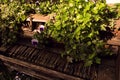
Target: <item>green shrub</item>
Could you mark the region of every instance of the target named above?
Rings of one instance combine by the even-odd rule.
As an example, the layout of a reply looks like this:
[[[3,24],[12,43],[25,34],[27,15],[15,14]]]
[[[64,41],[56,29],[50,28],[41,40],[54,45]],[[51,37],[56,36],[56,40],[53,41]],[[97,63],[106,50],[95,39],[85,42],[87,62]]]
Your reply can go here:
[[[40,33],[38,33],[34,36],[40,41],[38,42],[43,43],[50,38],[51,38],[58,42],[59,43],[63,43],[65,47],[65,51],[61,53],[62,57],[64,55],[69,56],[69,58],[72,58],[72,61],[83,61],[85,64],[85,66],[89,66],[95,63],[99,64],[101,60],[99,56],[109,54],[109,50],[107,49],[105,49],[105,41],[101,39],[100,40],[99,34],[100,36],[99,31],[103,30],[106,31],[106,27],[108,27],[112,28],[114,24],[113,23],[114,18],[117,16],[117,12],[112,9],[108,6],[107,6],[105,2],[99,1],[95,2],[97,3],[91,2],[87,2],[84,0],[71,0],[67,1],[62,1],[61,2],[58,6],[57,4],[55,20],[51,20],[50,22],[46,24],[46,26],[45,30]]]
[[[18,31],[20,34],[22,24],[26,19],[27,15],[29,15],[28,12],[32,9],[31,5],[27,4],[26,3],[22,4],[21,3],[17,1],[13,1],[13,2],[1,4],[0,7],[0,16],[1,14],[0,19],[0,29],[1,37],[0,35],[3,45],[15,43],[13,42],[16,42],[18,35]]]

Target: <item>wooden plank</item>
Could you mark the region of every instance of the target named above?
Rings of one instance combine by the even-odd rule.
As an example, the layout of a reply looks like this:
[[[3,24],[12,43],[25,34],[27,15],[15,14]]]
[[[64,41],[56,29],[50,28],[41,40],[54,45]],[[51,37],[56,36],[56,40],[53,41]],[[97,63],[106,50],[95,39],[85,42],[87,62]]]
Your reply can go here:
[[[42,50],[39,55],[40,56],[36,59],[36,63],[39,64],[43,64],[43,60],[45,55],[44,52],[44,50]]]
[[[55,65],[54,64],[56,60],[58,57],[56,54],[52,54],[51,59],[49,62],[49,65],[48,66],[52,68],[55,68]],[[60,61],[60,60],[59,59],[59,61]]]
[[[19,50],[20,50],[21,46],[19,44],[16,49],[16,46],[14,50],[15,51],[11,51],[12,53],[12,57],[16,57]],[[13,46],[13,48],[14,48],[14,47]]]
[[[0,59],[3,61],[11,62],[11,63],[22,66],[28,68],[34,69],[39,71],[48,75],[52,75],[51,76],[60,78],[66,80],[84,80],[80,78],[79,77],[71,76],[70,75],[59,72],[46,68],[32,64],[25,62],[15,59],[8,57],[6,57],[2,55],[0,55]]]
[[[30,55],[34,50],[34,48],[28,47],[28,48],[24,57],[26,59],[27,57],[28,59]]]
[[[4,64],[10,68],[12,69],[20,72],[31,76],[41,80],[54,80],[54,79],[47,76],[41,75],[43,74],[38,74],[30,69],[26,68],[28,69],[25,68],[24,70],[24,67],[17,66],[13,65],[9,65],[11,64],[5,62]]]
[[[43,50],[42,55],[40,60],[38,60],[39,63],[37,64],[41,63],[40,64],[45,66],[45,60],[48,58],[46,56],[50,53],[46,53],[45,50]]]
[[[50,15],[46,16],[39,14],[30,14],[30,17],[29,16],[26,20],[26,21],[30,21],[30,18],[31,17],[33,22],[44,22],[44,23],[49,21],[50,20],[50,16],[52,17],[52,15]]]
[[[77,75],[78,74],[78,70],[79,66],[78,68],[79,65],[75,64],[74,66],[74,70],[73,75]]]
[[[27,56],[28,59],[26,60],[30,61],[31,59],[31,55],[32,57],[34,50],[35,52],[35,48],[31,48],[31,50]]]
[[[49,65],[50,60],[51,62],[52,53],[51,56],[48,52],[47,54],[49,54],[45,63],[44,63],[46,66]]]
[[[23,55],[27,48],[27,46],[23,46],[22,50],[19,54],[19,58],[22,59],[23,59],[22,55]]]
[[[81,76],[81,75],[85,74],[81,71],[83,71],[83,67],[84,67],[82,63],[82,65],[80,64],[81,65],[77,64],[79,65],[78,68],[77,75]]]
[[[14,55],[13,56],[17,58],[18,56],[19,58],[19,52],[21,52],[21,48],[22,48],[24,47],[20,45],[14,52]]]
[[[72,65],[72,62],[69,69],[70,71],[71,76],[74,72],[74,62]]]
[[[34,49],[34,50],[31,55],[30,55],[28,60],[31,62],[33,58],[36,54],[37,49]]]
[[[58,68],[57,69],[62,72],[64,68],[65,64],[63,60],[59,60]],[[68,74],[69,74],[71,70],[67,73]]]
[[[107,44],[116,46],[120,46],[120,39],[115,37],[116,38],[113,38],[107,41]]]
[[[35,58],[34,63],[38,64],[37,63],[40,58],[41,58],[42,54],[43,51],[38,50],[40,51],[36,54],[40,54],[37,56],[35,56],[34,60]]]
[[[120,46],[119,49],[116,61],[116,80],[120,80]]]
[[[8,49],[7,48],[3,47],[0,47],[0,51],[4,52]]]
[[[12,56],[13,56],[15,51],[18,47],[20,45],[16,45],[14,46],[10,46],[13,47],[9,50],[8,51],[9,55]]]
[[[31,62],[34,62],[35,64],[35,61],[39,54],[39,51],[40,50],[36,49],[33,54],[34,54],[31,60]]]
[[[32,49],[28,47],[24,53],[23,54],[22,59],[25,60],[28,58],[26,56],[30,53],[28,52]]]
[[[53,65],[54,65],[55,68],[55,66],[58,62],[58,61],[62,59],[60,58],[62,57],[58,56],[55,61]],[[49,64],[48,63],[48,65],[49,65]]]

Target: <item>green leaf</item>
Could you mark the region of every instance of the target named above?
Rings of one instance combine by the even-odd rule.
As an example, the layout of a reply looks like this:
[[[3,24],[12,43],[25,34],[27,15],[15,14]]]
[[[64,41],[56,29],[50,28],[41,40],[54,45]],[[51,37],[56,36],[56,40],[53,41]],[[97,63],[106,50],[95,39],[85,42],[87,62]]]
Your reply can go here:
[[[91,53],[90,55],[89,53],[88,59],[93,59],[96,55],[96,53]]]
[[[80,31],[82,26],[78,26],[75,30],[73,36],[78,35],[76,36],[80,35]]]
[[[91,60],[89,60],[85,62],[85,67],[91,66],[93,63],[93,61]]]
[[[95,59],[95,63],[100,64],[101,63],[101,59],[97,57]]]

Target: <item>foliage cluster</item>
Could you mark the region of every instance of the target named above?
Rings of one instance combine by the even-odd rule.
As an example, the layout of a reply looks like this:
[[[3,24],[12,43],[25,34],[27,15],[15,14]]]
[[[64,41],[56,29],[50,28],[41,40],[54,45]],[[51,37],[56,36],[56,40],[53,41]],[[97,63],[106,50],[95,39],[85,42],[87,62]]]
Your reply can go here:
[[[37,3],[35,7],[36,14],[37,13],[41,13],[39,14],[47,15],[52,13],[55,12],[57,7],[56,7],[58,4],[58,2],[55,2],[53,3],[49,1],[45,1],[43,2]]]
[[[104,48],[105,46],[105,41],[99,38],[100,34],[99,31],[106,31],[106,27],[110,27],[111,28],[114,26],[113,21],[117,16],[117,12],[104,3],[106,2],[98,1],[96,3],[92,2],[87,2],[84,0],[75,0],[63,1],[61,0],[61,4],[57,5],[56,11],[56,15],[55,20],[51,20],[50,22],[46,24],[46,27],[44,31],[39,34],[35,35],[35,39],[36,38],[42,43],[51,38],[55,40],[55,41],[59,43],[63,43],[65,47],[65,52],[62,52],[61,55],[67,55],[72,60],[69,62],[76,61],[82,61],[86,64],[84,65],[87,66],[91,65],[95,63],[99,64],[101,60],[99,56],[109,54],[109,50]]]
[[[63,55],[69,56],[70,59],[71,57],[71,63],[73,60],[77,61],[81,61],[85,62],[85,65],[88,66],[94,63],[100,63],[100,57],[98,56],[109,54],[109,50],[108,50],[104,48],[106,42],[99,38],[100,34],[99,31],[103,30],[106,31],[106,27],[110,27],[114,26],[113,23],[114,18],[117,16],[117,12],[107,5],[106,4],[106,3],[100,0],[101,1],[98,0],[96,3],[89,1],[88,2],[84,0],[64,0],[66,1],[60,0],[60,2],[59,4],[54,3],[54,4],[48,1],[46,2],[42,2],[35,4],[30,4],[22,3],[18,1],[14,1],[10,3],[7,3],[0,5],[0,30],[2,42],[3,43],[5,44],[12,43],[17,39],[17,34],[21,28],[21,24],[25,21],[26,17],[30,11],[30,10],[34,10],[36,13],[45,14],[45,15],[48,14],[55,13],[56,17],[51,20],[46,25],[45,29],[39,33],[36,33],[34,37],[40,42],[38,43],[44,43],[50,40],[51,39],[55,40],[56,42],[64,44],[64,47],[65,51],[60,55],[65,56]]]
[[[10,44],[14,43],[16,41],[18,33],[17,35],[17,33],[21,31],[21,28],[22,24],[25,20],[28,14],[28,13],[31,9],[32,8],[31,5],[27,4],[21,4],[20,2],[16,1],[12,2],[6,3],[0,5],[0,16],[1,14],[0,19],[0,26],[1,24],[0,29],[1,36],[0,36],[2,40],[2,43],[5,45],[9,43]]]
[[[21,30],[22,23],[24,23],[26,19],[29,15],[31,12],[31,14],[34,13],[39,13],[45,15],[52,13],[55,9],[55,7],[51,7],[54,5],[52,4],[48,1],[43,2],[37,4],[40,4],[38,5],[36,4],[38,3],[25,3],[25,0],[20,1],[14,0],[8,1],[10,0],[3,0],[2,3],[0,3],[0,26],[1,24],[0,29],[1,36],[0,36],[2,44],[4,45],[9,44],[14,44],[12,43],[16,42],[18,36],[18,32],[22,31]]]

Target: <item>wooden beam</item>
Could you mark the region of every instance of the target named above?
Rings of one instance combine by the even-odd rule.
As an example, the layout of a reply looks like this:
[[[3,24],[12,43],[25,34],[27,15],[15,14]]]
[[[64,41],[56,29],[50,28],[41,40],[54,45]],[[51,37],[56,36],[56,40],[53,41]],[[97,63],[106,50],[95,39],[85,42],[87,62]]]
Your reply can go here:
[[[53,16],[53,14],[50,14],[46,16],[45,15],[37,14],[30,14],[30,16],[25,20],[27,21],[31,21],[30,18],[32,18],[32,22],[44,22],[44,23],[49,21],[51,19],[49,18]]]
[[[39,66],[29,63],[25,62],[15,59],[8,57],[6,57],[2,55],[0,55],[0,59],[3,61],[10,62],[14,64],[28,68],[30,68],[41,72],[42,73],[49,75],[53,77],[57,77],[65,80],[84,80],[82,79],[81,78],[70,75],[63,73],[59,72],[46,68]]]
[[[116,38],[113,38],[107,41],[108,46],[109,45],[120,46],[120,39],[119,39],[115,37]]]
[[[32,69],[27,68],[27,69],[18,65],[7,63],[9,62],[4,62],[4,66],[5,65],[11,69],[15,70],[28,75],[36,78],[42,80],[56,80],[53,78],[48,77],[50,76],[46,76],[42,74],[37,74],[36,72],[32,71]]]
[[[119,46],[119,50],[117,55],[116,64],[116,80],[120,80],[120,48]]]
[[[8,49],[4,47],[0,47],[0,51],[3,52],[4,52]]]

